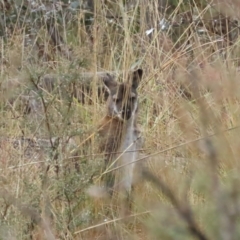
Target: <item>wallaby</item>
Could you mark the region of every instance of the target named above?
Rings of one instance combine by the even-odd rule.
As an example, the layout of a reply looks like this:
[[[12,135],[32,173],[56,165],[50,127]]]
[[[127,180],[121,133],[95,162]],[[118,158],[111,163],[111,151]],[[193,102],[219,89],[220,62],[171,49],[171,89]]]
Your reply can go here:
[[[103,79],[104,84],[109,92],[107,103],[107,113],[100,125],[99,135],[101,139],[100,151],[105,153],[105,162],[107,171],[114,167],[124,165],[120,170],[119,178],[115,179],[118,174],[114,171],[106,174],[105,178],[106,186],[112,196],[113,190],[117,190],[124,191],[124,195],[129,200],[130,195],[135,178],[134,172],[136,165],[133,161],[137,160],[142,143],[140,132],[137,127],[138,99],[137,88],[142,78],[143,70],[139,69],[130,73],[126,81],[122,83],[117,82],[110,77]]]

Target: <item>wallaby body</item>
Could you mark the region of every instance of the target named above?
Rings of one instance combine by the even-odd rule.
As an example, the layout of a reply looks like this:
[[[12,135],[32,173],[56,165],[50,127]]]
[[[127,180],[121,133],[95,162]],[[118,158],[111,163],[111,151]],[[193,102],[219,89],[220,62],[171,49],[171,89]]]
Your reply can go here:
[[[104,83],[108,90],[109,94],[107,102],[107,113],[101,124],[99,133],[101,140],[100,151],[105,153],[106,171],[110,170],[115,167],[125,165],[120,170],[118,175],[115,171],[106,174],[105,180],[107,187],[112,195],[113,188],[126,191],[128,197],[129,196],[134,182],[134,173],[136,164],[134,163],[138,157],[139,150],[141,147],[141,142],[140,132],[137,127],[138,100],[137,91],[138,84],[142,77],[142,70],[140,69],[130,74],[129,78],[124,83],[119,83],[109,78],[104,80]],[[117,181],[114,181],[117,175]]]

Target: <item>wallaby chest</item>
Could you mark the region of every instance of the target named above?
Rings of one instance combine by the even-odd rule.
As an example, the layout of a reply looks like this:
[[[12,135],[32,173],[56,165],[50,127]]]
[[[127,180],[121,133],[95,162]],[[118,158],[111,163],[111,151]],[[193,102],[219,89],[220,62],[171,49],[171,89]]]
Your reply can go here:
[[[136,131],[136,127],[132,119],[131,121],[127,122],[125,126],[123,126],[123,132],[120,146],[119,147],[119,151],[122,156],[130,157],[131,156],[135,155],[135,152],[137,147],[138,131]]]

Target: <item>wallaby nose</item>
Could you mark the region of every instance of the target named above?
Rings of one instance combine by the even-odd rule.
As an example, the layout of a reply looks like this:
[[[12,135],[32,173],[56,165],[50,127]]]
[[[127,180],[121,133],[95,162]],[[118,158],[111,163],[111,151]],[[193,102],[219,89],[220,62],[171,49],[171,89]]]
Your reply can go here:
[[[131,117],[131,110],[132,109],[128,108],[127,109],[126,108],[124,112],[123,110],[123,118],[127,120]]]

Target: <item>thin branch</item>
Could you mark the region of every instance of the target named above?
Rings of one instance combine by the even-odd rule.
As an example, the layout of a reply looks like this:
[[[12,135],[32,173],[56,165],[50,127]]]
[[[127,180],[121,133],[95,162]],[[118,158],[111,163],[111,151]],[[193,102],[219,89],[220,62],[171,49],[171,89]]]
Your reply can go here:
[[[143,168],[142,173],[143,178],[153,183],[159,190],[163,192],[163,193],[170,201],[176,209],[179,215],[187,224],[188,229],[191,233],[193,235],[198,239],[201,240],[206,240],[208,239],[205,234],[201,231],[194,219],[194,217],[191,209],[189,205],[180,202],[175,196],[168,186],[162,181],[151,173],[145,168]]]

